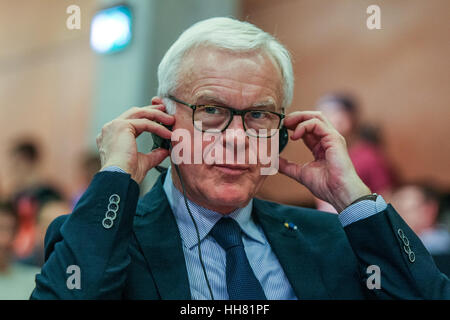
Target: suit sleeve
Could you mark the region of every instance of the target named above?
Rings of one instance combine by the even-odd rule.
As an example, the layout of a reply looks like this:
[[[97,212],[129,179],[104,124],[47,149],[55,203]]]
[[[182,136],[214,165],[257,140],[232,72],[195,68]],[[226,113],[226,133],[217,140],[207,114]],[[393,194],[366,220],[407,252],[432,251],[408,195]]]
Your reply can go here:
[[[45,255],[46,261],[40,273],[36,277],[36,285],[30,299],[120,299],[126,280],[126,271],[130,261],[128,249],[131,240],[133,219],[136,210],[139,193],[139,186],[128,174],[113,172],[99,172],[94,177],[89,187],[79,201],[71,214],[55,219],[48,228],[45,241]]]
[[[360,264],[360,272],[364,287],[368,290],[369,296],[382,299],[450,299],[450,281],[444,274],[439,271],[430,255],[417,236],[402,219],[390,204],[384,211],[366,218],[347,225],[344,229]],[[367,282],[374,273],[366,271],[371,264],[379,267],[380,275],[380,288],[369,289]]]

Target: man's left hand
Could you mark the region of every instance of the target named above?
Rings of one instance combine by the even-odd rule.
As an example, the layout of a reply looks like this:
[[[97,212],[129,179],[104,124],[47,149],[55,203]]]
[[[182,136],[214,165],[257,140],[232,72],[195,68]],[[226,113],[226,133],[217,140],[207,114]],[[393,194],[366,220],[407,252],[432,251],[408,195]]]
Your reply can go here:
[[[285,119],[284,124],[287,128],[294,131],[291,137],[292,141],[302,139],[314,156],[314,160],[302,165],[293,163],[281,157],[280,156],[279,171],[301,183],[306,187],[317,197],[332,204],[339,213],[358,198],[371,193],[370,189],[361,181],[355,170],[347,151],[346,142],[344,138],[331,124],[321,112],[311,111],[298,111],[287,115]]]

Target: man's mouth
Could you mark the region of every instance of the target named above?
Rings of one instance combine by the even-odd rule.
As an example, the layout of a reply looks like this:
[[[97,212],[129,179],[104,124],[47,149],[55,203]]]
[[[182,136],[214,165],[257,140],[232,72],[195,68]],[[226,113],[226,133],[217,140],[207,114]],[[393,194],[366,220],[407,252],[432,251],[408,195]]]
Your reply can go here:
[[[229,175],[240,175],[246,172],[248,172],[250,167],[248,165],[232,164],[214,164],[213,167],[222,172]]]

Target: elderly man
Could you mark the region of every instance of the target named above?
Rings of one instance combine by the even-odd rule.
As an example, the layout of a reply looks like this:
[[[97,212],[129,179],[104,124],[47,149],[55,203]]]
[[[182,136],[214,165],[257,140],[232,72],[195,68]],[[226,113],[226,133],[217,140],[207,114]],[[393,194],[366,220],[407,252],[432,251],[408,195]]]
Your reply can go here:
[[[102,170],[97,174],[71,215],[57,218],[49,228],[46,238],[46,263],[37,279],[32,298],[133,299],[239,299],[422,298],[450,298],[449,279],[440,273],[418,238],[381,196],[372,194],[357,176],[347,153],[345,140],[319,112],[294,112],[285,116],[285,110],[291,102],[293,93],[293,73],[288,51],[271,36],[251,24],[227,18],[213,18],[198,23],[186,30],[167,52],[158,68],[159,88],[151,106],[130,109],[104,127],[97,141],[102,160]],[[171,164],[171,168],[161,176],[151,191],[138,202],[139,185],[148,171],[169,155],[170,150],[159,148],[147,154],[138,153],[135,138],[143,132],[150,132],[164,139],[172,139],[173,151],[178,143],[172,136],[181,129],[193,136],[200,131],[219,137],[219,145],[236,159],[239,151],[251,154],[250,136],[273,145],[276,140],[263,129],[291,129],[291,141],[302,140],[313,153],[315,161],[301,165],[279,158],[279,171],[304,185],[316,196],[332,204],[340,216],[309,209],[286,206],[258,199],[254,197],[266,177],[260,170],[268,164],[232,161]],[[200,142],[204,150],[217,141],[204,139]],[[244,131],[249,135],[239,141],[238,132]],[[195,154],[188,154],[187,159],[195,158]],[[193,138],[191,151],[196,147]]]

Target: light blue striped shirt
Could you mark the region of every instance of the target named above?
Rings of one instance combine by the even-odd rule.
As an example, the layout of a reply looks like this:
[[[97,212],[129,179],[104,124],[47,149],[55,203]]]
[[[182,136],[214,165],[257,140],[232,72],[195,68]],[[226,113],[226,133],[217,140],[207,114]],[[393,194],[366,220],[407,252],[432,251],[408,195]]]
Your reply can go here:
[[[278,300],[297,299],[293,290],[279,262],[271,248],[260,226],[256,225],[251,216],[253,201],[252,199],[246,207],[238,209],[228,215],[238,223],[243,232],[243,240],[244,248],[250,264],[256,277],[261,284],[267,299]],[[168,170],[164,184],[164,190],[166,194],[171,208],[175,216],[182,240],[192,299],[197,300],[210,299],[210,295],[200,263],[197,245],[197,237],[193,223],[186,208],[183,195],[173,184],[170,170]],[[223,215],[204,208],[188,200],[189,207],[198,226],[201,242],[202,257],[214,297],[217,301],[229,299],[226,285],[226,252],[209,233],[212,228]]]
[[[261,227],[254,222],[251,216],[253,201],[252,199],[247,206],[234,211],[229,216],[237,221],[243,231],[243,244],[250,264],[266,295],[269,300],[290,300],[301,298],[296,296],[278,260],[268,242]],[[211,299],[199,259],[197,244],[197,237],[193,223],[187,211],[182,193],[174,186],[171,175],[171,170],[169,167],[163,187],[176,220],[181,236],[192,298],[196,300],[202,300]],[[198,226],[201,243],[202,256],[206,271],[215,300],[228,300],[226,284],[226,255],[224,250],[209,233],[212,228],[222,215],[211,210],[206,209],[188,200],[189,207]],[[358,202],[348,207],[339,214],[338,218],[344,227],[359,220],[369,217],[386,209],[387,204],[379,194],[376,201],[366,200]],[[117,167],[107,167],[105,171],[125,172]]]

